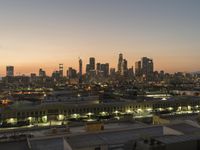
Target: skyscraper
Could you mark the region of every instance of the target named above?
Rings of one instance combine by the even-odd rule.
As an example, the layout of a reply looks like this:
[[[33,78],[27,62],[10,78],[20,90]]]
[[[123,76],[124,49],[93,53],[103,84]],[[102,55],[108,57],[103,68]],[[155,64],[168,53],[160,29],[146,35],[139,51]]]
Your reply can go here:
[[[90,70],[95,70],[95,58],[94,57],[91,57],[89,58]]]
[[[87,64],[86,67],[86,74],[89,74],[90,70],[90,64]]]
[[[96,71],[97,75],[99,75],[101,71],[101,65],[102,64],[98,63],[96,65]]]
[[[67,73],[67,75],[69,79],[73,79],[77,77],[77,71],[71,67],[69,67]]]
[[[79,59],[79,83],[82,83],[82,59]]]
[[[119,75],[123,75],[123,54],[121,53],[119,54],[118,65],[118,71]]]
[[[128,63],[126,59],[123,59],[123,63],[122,66],[123,64],[122,73],[121,75],[126,75],[127,77],[128,73]]]
[[[115,76],[115,68],[110,68],[110,76],[113,76],[111,77]]]
[[[135,64],[135,76],[137,77],[141,76],[142,72],[141,65],[141,61],[137,61]]]
[[[127,74],[128,77],[131,78],[134,76],[134,72],[133,65],[132,67],[128,69]]]
[[[14,66],[7,66],[6,69],[6,76],[11,77],[15,76],[14,75]]]
[[[63,77],[63,67],[64,69],[63,64],[59,64],[59,69],[60,77]]]
[[[149,80],[153,74],[154,69],[153,60],[149,58],[145,57],[144,56],[141,60],[142,74],[147,80]]]
[[[42,69],[40,67],[39,72],[39,76],[41,77],[45,77],[46,76],[46,72]]]
[[[108,77],[109,75],[109,63],[104,63],[106,64],[101,64],[101,70],[102,72],[104,77]]]

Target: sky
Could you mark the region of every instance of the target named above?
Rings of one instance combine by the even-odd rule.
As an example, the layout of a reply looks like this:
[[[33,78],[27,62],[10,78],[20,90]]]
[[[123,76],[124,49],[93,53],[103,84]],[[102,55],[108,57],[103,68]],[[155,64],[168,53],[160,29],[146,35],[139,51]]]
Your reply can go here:
[[[32,72],[38,73],[39,68],[43,68],[48,74],[58,69],[58,64],[63,62],[65,69],[71,66],[78,69],[78,57],[83,59],[84,67],[87,62],[89,57],[95,57],[97,62],[105,63],[109,62],[111,67],[117,67],[118,55],[121,52],[128,61],[129,67],[134,66],[135,62],[144,56],[153,58],[156,70],[164,70],[171,73],[179,71],[185,72],[200,71],[200,0],[0,0],[0,76],[4,75],[6,65],[11,65],[15,66],[15,74],[28,74]]]

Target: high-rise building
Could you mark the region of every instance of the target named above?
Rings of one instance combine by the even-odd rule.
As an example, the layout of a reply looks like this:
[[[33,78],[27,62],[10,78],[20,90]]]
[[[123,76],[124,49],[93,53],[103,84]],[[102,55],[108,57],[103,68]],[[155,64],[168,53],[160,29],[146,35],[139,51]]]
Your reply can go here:
[[[95,70],[95,58],[94,57],[91,57],[89,58],[90,70]]]
[[[7,66],[6,69],[6,76],[11,77],[15,76],[14,75],[14,66]]]
[[[54,71],[52,74],[52,78],[55,78],[53,79],[59,80],[60,79],[60,75],[61,75],[59,71]]]
[[[60,77],[63,77],[63,67],[64,69],[63,64],[59,64],[59,69]]]
[[[77,77],[77,71],[71,67],[70,66],[67,72],[67,75],[69,79],[73,79]]]
[[[90,70],[90,64],[87,64],[86,67],[86,74],[89,74]]]
[[[100,71],[101,69],[101,64],[99,63],[97,63],[96,66],[97,71]]]
[[[46,76],[46,72],[42,69],[40,67],[39,72],[39,77],[45,77]]]
[[[127,77],[128,73],[128,63],[126,59],[123,59],[123,65],[122,63],[123,66],[121,75],[126,75]]]
[[[101,69],[101,65],[102,64],[98,63],[96,65],[96,71],[97,75],[100,75]]]
[[[134,72],[133,65],[132,67],[128,69],[127,74],[127,76],[131,78],[132,77],[134,76]]]
[[[7,66],[6,69],[6,76],[11,77],[15,76],[14,75],[14,66]]]
[[[104,63],[106,64],[101,64],[101,72],[102,72],[104,77],[108,77],[109,75],[109,63]]]
[[[138,77],[142,75],[141,62],[142,61],[137,61],[135,64],[135,76]]]
[[[153,74],[154,70],[153,60],[149,58],[145,57],[144,56],[141,60],[142,73],[143,77],[145,77],[148,81],[150,79]]]
[[[116,72],[115,73],[115,68],[110,68],[110,76],[113,76],[111,77],[115,76]]]
[[[82,59],[79,59],[79,83],[82,83]]]
[[[118,64],[118,71],[119,75],[123,75],[123,54],[120,53],[119,55]]]

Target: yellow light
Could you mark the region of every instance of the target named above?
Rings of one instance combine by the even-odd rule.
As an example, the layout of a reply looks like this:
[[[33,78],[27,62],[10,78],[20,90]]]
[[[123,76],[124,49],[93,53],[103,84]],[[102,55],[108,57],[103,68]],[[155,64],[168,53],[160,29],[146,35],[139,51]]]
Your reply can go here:
[[[2,99],[2,104],[5,105],[7,105],[9,102],[9,100],[7,99],[3,100]]]
[[[10,123],[14,123],[14,119],[12,118],[10,118]]]
[[[129,113],[133,112],[129,109],[125,112]]]
[[[191,106],[188,105],[188,110],[191,110]]]
[[[12,124],[18,121],[17,120],[16,118],[9,118],[11,119],[7,119],[7,122]]]
[[[104,116],[108,113],[105,112],[101,112],[100,115]]]
[[[58,120],[60,121],[64,120],[64,115],[60,114],[58,116]]]
[[[43,122],[47,122],[47,116],[43,116],[42,119]]]
[[[76,119],[80,117],[80,115],[78,114],[72,114],[72,118],[75,118]]]
[[[181,111],[182,107],[180,105],[178,108],[178,111]]]
[[[90,112],[86,115],[91,116],[93,114]]]
[[[28,120],[31,122],[32,121],[32,117],[28,117]]]
[[[152,110],[152,108],[147,108],[146,110],[149,112],[153,111]]]
[[[174,109],[171,107],[169,107],[168,110],[171,111]]]
[[[117,114],[120,112],[118,111],[113,112],[116,114]]]

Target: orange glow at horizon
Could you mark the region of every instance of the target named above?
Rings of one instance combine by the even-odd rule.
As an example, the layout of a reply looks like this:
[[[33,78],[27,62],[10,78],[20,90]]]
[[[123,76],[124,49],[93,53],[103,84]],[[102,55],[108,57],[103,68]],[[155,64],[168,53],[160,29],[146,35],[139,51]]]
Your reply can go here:
[[[66,59],[52,61],[42,61],[37,63],[35,62],[29,63],[31,62],[26,62],[22,63],[22,62],[14,64],[7,64],[9,65],[13,65],[15,68],[15,75],[30,75],[30,73],[34,73],[38,74],[40,68],[44,69],[46,71],[47,75],[51,75],[53,71],[54,71],[58,70],[60,62],[64,64],[64,73],[66,76],[66,72],[69,67],[73,67],[74,68],[78,71],[78,57],[76,58],[71,58],[70,60]],[[163,60],[162,57],[160,59],[155,57],[149,57],[154,59],[154,69],[155,71],[159,71],[163,70],[168,73],[181,72],[190,72],[197,71],[196,69],[195,71],[195,67],[198,68],[198,66],[193,65],[193,69],[190,65],[182,65],[183,61],[179,61],[177,64],[177,61],[170,59]],[[92,55],[90,57],[95,57],[96,59],[96,64],[97,62],[104,63],[108,63],[110,64],[110,68],[115,68],[117,71],[117,68],[118,54],[114,54],[111,60],[106,56],[103,58],[99,58]],[[132,59],[131,56],[127,55],[123,53],[124,58],[128,59],[128,66],[131,67],[135,67],[135,62],[139,60],[143,56],[135,58]],[[83,73],[85,73],[85,67],[87,63],[89,63],[89,56],[87,57],[80,57],[83,61]],[[4,76],[6,71],[6,65],[0,65],[0,76]]]

